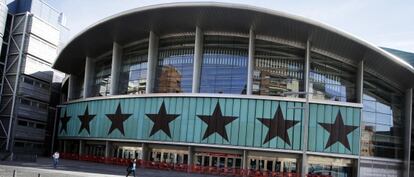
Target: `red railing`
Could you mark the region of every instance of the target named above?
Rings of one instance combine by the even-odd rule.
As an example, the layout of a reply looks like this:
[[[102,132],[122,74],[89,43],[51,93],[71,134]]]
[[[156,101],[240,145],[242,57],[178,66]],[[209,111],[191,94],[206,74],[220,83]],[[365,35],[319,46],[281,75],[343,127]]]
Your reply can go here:
[[[186,164],[177,164],[161,162],[145,161],[141,160],[137,160],[137,165],[144,168],[166,170],[171,170],[185,172],[216,175],[229,176],[252,177],[298,177],[301,175],[296,173],[280,172],[273,172],[254,170],[245,170],[237,168],[221,168],[209,166],[205,166],[193,165],[189,166]],[[117,158],[113,157],[107,158],[99,156],[83,155],[79,156],[78,154],[66,153],[61,153],[61,158],[66,159],[87,161],[101,163],[117,165],[127,166],[131,160],[129,159]],[[320,175],[307,175],[307,177],[330,177],[332,176]]]

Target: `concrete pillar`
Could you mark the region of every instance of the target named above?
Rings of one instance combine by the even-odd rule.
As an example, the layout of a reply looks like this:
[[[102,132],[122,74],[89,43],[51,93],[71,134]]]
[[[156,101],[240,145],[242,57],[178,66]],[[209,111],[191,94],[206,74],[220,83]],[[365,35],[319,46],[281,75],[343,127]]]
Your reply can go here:
[[[192,87],[192,93],[199,93],[200,83],[201,75],[201,71],[203,56],[203,33],[202,29],[197,26],[196,29],[195,43],[194,54],[193,76]]]
[[[247,150],[243,150],[242,163],[242,169],[244,170],[248,170],[248,162],[249,164],[248,159],[248,151]]]
[[[73,98],[75,97],[74,93],[75,95],[75,91],[74,91],[76,87],[77,77],[76,75],[71,74],[69,78],[68,86],[67,101],[73,100]]]
[[[191,167],[194,163],[194,155],[195,157],[194,147],[189,146],[188,149],[188,160],[187,164],[188,166],[187,171],[190,172],[191,172],[192,167],[191,169]]]
[[[62,145],[63,143],[62,147],[63,145],[62,151],[65,153],[67,153],[66,144],[66,140],[62,140]]]
[[[150,150],[148,146],[148,144],[144,143],[142,143],[142,160],[147,161],[149,161],[150,157],[149,154],[150,156],[150,152],[149,152]]]
[[[363,78],[364,70],[364,62],[363,60],[359,62],[358,67],[357,75],[356,88],[356,102],[358,103],[362,103],[363,99],[363,82],[364,76]]]
[[[107,141],[105,143],[105,158],[111,157],[110,156],[111,146],[111,142]]]
[[[403,176],[405,177],[409,177],[413,175],[411,173],[410,175],[410,170],[411,142],[412,121],[412,108],[413,104],[412,100],[413,96],[413,89],[411,88],[412,89],[407,89],[405,95],[405,120],[404,147],[404,166],[403,171],[404,169]]]
[[[157,35],[152,31],[151,30],[149,37],[148,59],[147,77],[146,90],[146,94],[153,93],[155,78],[156,67],[158,62],[158,45],[159,39]]]
[[[115,95],[119,94],[118,87],[119,83],[119,79],[122,62],[122,46],[115,42],[114,41],[113,45],[112,59],[111,72],[110,95]]]
[[[86,57],[85,64],[84,80],[83,91],[83,97],[84,99],[90,97],[92,93],[92,88],[95,66],[93,59],[94,58],[88,57]]]
[[[84,140],[83,142],[83,140],[79,140],[79,155],[80,157],[83,153]]]
[[[249,40],[248,57],[248,62],[247,83],[246,94],[248,95],[252,95],[253,81],[254,64],[255,50],[255,33],[253,29],[250,29],[249,36]]]

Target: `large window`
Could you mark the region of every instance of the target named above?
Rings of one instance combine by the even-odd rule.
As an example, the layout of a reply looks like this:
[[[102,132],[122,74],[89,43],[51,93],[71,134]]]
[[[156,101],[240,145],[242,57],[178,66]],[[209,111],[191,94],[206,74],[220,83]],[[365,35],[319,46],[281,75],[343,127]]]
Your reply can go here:
[[[248,45],[248,38],[240,37],[219,36],[211,35],[206,35],[204,38],[204,46],[203,59],[201,71],[200,93],[217,93],[240,94],[245,94],[246,90],[247,78]]]
[[[109,94],[110,93],[110,89],[111,65],[112,59],[111,61],[112,54],[111,54],[99,59],[95,64],[95,70],[93,86],[93,95],[96,96],[105,96]]]
[[[303,72],[305,50],[281,44],[260,40],[256,40],[255,49],[255,69],[253,75],[254,82],[253,83],[253,94],[261,95],[284,96],[283,94],[287,92],[296,92],[303,91]],[[296,94],[290,94],[285,96],[291,96],[296,97],[300,95]]]
[[[364,75],[363,116],[362,126],[361,147],[361,155],[368,156],[373,156],[391,158],[402,158],[403,154],[403,117],[402,113],[404,106],[404,97],[402,92],[386,83],[381,79],[369,73],[365,72]]]
[[[192,81],[194,50],[194,45],[195,39],[194,35],[184,35],[182,36],[177,36],[165,38],[161,38],[159,42],[158,64],[156,69],[155,92],[162,93],[192,93]]]
[[[340,61],[312,52],[311,57],[310,63],[309,86],[311,94],[311,98],[318,99],[338,101],[345,102],[355,102],[356,100],[356,73],[357,69],[355,67]]]
[[[148,49],[148,40],[141,43],[125,48],[123,52],[121,72],[119,82],[119,88],[120,94],[144,94],[146,90],[147,71]]]

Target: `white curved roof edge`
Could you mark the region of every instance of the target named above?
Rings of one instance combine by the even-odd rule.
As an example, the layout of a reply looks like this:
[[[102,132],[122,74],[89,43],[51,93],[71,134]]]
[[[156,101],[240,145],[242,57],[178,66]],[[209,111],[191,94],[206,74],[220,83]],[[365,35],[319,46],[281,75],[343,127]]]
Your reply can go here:
[[[312,25],[317,26],[345,37],[363,45],[372,50],[388,58],[407,69],[413,73],[414,73],[414,67],[402,59],[390,53],[367,41],[349,33],[345,31],[316,20],[309,19],[303,16],[295,15],[280,11],[254,6],[243,4],[228,3],[220,2],[207,1],[205,2],[178,2],[159,4],[152,5],[135,8],[128,10],[109,16],[98,21],[92,24],[84,29],[78,33],[69,41],[65,45],[61,50],[57,58],[59,58],[61,52],[77,38],[87,31],[103,23],[122,16],[131,14],[142,11],[158,9],[165,8],[169,8],[178,6],[181,7],[207,6],[214,7],[231,8],[247,10],[255,11],[272,15],[284,17]],[[55,64],[54,62],[52,66]]]

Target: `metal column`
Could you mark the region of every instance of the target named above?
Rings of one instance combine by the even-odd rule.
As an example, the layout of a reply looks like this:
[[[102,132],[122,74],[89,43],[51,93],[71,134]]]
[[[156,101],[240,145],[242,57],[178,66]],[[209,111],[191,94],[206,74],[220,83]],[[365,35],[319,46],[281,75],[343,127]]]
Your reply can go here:
[[[84,141],[83,140],[79,140],[79,155],[80,157],[83,153],[83,147]]]
[[[89,57],[86,57],[85,64],[84,80],[83,91],[83,97],[84,99],[89,97],[91,96],[93,77],[94,69],[94,65],[93,58]]]
[[[142,143],[142,160],[145,161],[149,161],[150,157],[149,159],[149,149],[148,144],[144,143]]]
[[[158,58],[158,45],[159,39],[157,35],[152,31],[151,30],[149,37],[148,59],[147,79],[146,88],[146,93],[148,94],[153,92],[155,79],[156,69]]]
[[[252,94],[253,80],[254,65],[255,49],[255,33],[253,29],[250,29],[249,36],[249,40],[248,57],[248,61],[247,84],[246,93],[247,95],[251,95]]]
[[[105,158],[108,158],[110,154],[110,147],[111,145],[109,141],[105,141]]]
[[[195,155],[194,151],[194,147],[188,146],[188,163],[187,161],[188,168],[188,172],[190,172],[191,168],[192,164],[193,166],[194,160],[194,155]]]
[[[357,103],[363,103],[363,89],[364,71],[364,62],[363,60],[359,62],[358,67],[356,85],[357,88],[356,93]],[[361,161],[360,156],[359,154],[357,161],[356,168],[356,173],[357,177],[361,176],[360,175],[360,165]],[[360,109],[360,125],[359,123],[360,131],[359,135],[360,139],[362,135],[362,131],[361,129],[362,125],[363,115],[362,109]],[[359,142],[359,152],[361,152],[361,139]]]
[[[4,144],[6,151],[13,152],[14,140],[14,128],[16,113],[15,111],[16,107],[17,94],[19,86],[22,64],[23,63],[24,51],[27,50],[24,45],[26,40],[28,22],[30,16],[27,11],[21,18],[14,16],[12,25],[9,37],[9,42],[7,55],[5,60],[3,73],[2,80],[1,101],[5,103],[0,109],[0,116],[4,118],[0,120],[0,132],[2,132],[0,135],[1,140],[0,143],[0,149]],[[14,53],[14,54],[9,53],[11,47],[18,52],[18,54]],[[11,154],[11,158],[14,156]]]
[[[76,83],[77,77],[75,75],[71,74],[69,78],[68,86],[67,101],[69,101],[73,99],[74,95],[74,88],[76,87]]]
[[[114,42],[113,45],[112,59],[111,72],[110,94],[111,95],[115,95],[119,94],[118,88],[119,82],[120,71],[121,67],[122,59],[122,45],[121,47],[118,43]]]
[[[411,147],[411,141],[412,121],[412,107],[413,89],[411,88],[412,89],[407,89],[405,95],[405,117],[406,123],[405,121],[404,149],[404,166],[403,171],[404,169],[403,176],[406,177],[410,177],[410,159],[411,153],[410,155]]]
[[[248,161],[248,151],[247,150],[243,150],[243,157],[242,168],[243,170],[247,170],[248,166],[247,167]]]
[[[364,79],[363,75],[364,73],[363,69],[364,65],[364,61],[363,60],[359,62],[358,66],[357,77],[356,84],[357,88],[356,88],[357,90],[356,95],[357,101],[356,99],[357,103],[362,103],[363,99],[363,77]]]
[[[306,176],[306,175],[308,171],[307,149],[308,145],[308,132],[309,104],[310,94],[309,89],[310,91],[309,84],[310,63],[310,53],[311,47],[310,42],[311,41],[307,40],[306,45],[306,50],[305,61],[304,72],[305,92],[305,97],[306,101],[304,106],[303,127],[303,143],[302,150],[303,150],[301,167],[301,175],[302,177]]]
[[[201,72],[201,68],[203,57],[203,33],[202,29],[197,26],[196,29],[195,43],[194,54],[193,76],[192,87],[192,93],[199,93],[200,84]]]

